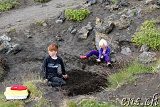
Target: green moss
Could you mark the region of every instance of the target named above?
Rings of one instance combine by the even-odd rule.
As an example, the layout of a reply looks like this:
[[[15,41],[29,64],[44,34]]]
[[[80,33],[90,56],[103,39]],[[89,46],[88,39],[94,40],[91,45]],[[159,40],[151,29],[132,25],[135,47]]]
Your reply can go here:
[[[68,102],[67,100],[66,106],[69,107],[115,107],[115,106],[107,104],[108,103],[99,103],[98,101],[94,100],[90,100],[82,99],[80,102],[76,103],[75,102],[70,100]]]
[[[11,9],[17,6],[22,5],[18,2],[7,1],[3,1],[1,2],[0,3],[0,11],[6,11]]]
[[[23,85],[27,87],[30,93],[30,95],[32,98],[41,97],[42,96],[42,92],[39,90],[38,89],[36,86],[35,82],[33,81],[27,81],[29,82],[25,82]]]
[[[160,50],[160,28],[157,28],[155,27],[158,22],[159,21],[152,20],[154,21],[145,21],[140,28],[140,31],[139,32],[135,32],[135,35],[131,36],[134,38],[132,38],[132,42],[135,42],[136,45],[141,46],[145,44],[146,45],[150,47],[154,50]]]
[[[136,79],[137,78],[132,75],[136,74],[150,72],[155,72],[152,66],[148,65],[146,65],[142,64],[137,61],[132,62],[134,63],[129,64],[127,68],[124,68],[121,72],[117,73],[114,74],[109,76],[109,80],[110,84],[109,88],[112,89],[116,89],[116,88],[121,86],[128,82],[131,83],[135,82]]]
[[[14,28],[9,30],[11,31],[9,32],[15,32],[17,30]]]
[[[82,20],[91,13],[90,12],[88,9],[86,9],[82,8],[78,10],[76,9],[77,10],[66,9],[65,12],[66,15],[69,20],[81,21]]]
[[[36,21],[36,25],[41,25],[45,22],[42,21]]]

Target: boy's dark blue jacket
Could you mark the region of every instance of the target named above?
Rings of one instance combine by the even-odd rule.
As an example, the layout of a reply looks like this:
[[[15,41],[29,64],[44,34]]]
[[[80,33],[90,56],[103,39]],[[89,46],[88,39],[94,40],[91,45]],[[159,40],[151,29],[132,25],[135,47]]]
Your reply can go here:
[[[62,75],[65,75],[66,73],[64,64],[62,58],[59,56],[57,56],[57,59],[52,59],[50,55],[49,55],[46,57],[45,58],[43,62],[41,72],[41,76],[43,76],[43,79],[50,79],[52,77],[59,77],[60,76],[57,70],[59,65],[61,65]]]

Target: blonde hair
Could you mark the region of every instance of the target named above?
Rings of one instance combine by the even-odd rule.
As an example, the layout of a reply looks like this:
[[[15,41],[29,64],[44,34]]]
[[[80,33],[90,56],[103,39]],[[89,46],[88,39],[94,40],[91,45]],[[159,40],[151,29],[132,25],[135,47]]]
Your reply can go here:
[[[103,39],[101,39],[99,43],[99,47],[103,48],[101,47],[107,47],[107,41]]]

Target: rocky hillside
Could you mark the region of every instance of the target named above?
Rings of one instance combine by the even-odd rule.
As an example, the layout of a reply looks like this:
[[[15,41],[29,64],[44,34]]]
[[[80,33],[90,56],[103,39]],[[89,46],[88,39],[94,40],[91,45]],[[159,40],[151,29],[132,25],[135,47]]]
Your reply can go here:
[[[144,107],[148,98],[155,98],[159,99],[154,102],[155,106],[160,100],[160,84],[159,83],[160,77],[158,65],[160,65],[160,33],[159,29],[160,21],[160,0],[146,0],[95,0],[73,1],[67,0],[62,3],[58,1],[52,0],[46,3],[36,3],[30,0],[26,2],[24,1],[21,6],[17,7],[13,10],[1,13],[0,20],[1,24],[0,39],[1,42],[0,47],[0,56],[5,63],[3,78],[0,83],[0,92],[3,93],[6,87],[16,84],[20,85],[25,84],[30,88],[30,95],[28,99],[19,104],[22,106],[26,106],[30,107],[35,105],[42,106],[63,106],[74,107],[66,102],[71,100],[78,103],[83,99],[95,99],[100,103],[105,102],[109,104],[118,106],[123,105],[137,104],[141,103]],[[48,86],[41,81],[39,77],[41,65],[43,61],[44,57],[48,55],[47,48],[51,43],[56,43],[59,47],[58,55],[62,57],[66,67],[66,70],[69,76],[66,86],[57,88]],[[111,53],[110,55],[112,66],[108,67],[105,62],[97,63],[96,60],[96,56],[93,56],[88,59],[81,59],[80,56],[87,53],[92,50],[98,50],[98,44],[101,38],[105,39],[111,48]],[[118,85],[114,87],[114,90],[110,88],[111,83],[110,79],[112,75],[120,74],[125,67],[125,70],[135,58],[140,66],[146,66],[147,70],[138,74],[138,69],[128,77],[124,80],[127,81],[122,84],[117,80]],[[79,9],[84,8],[89,10],[89,14],[81,21],[70,20],[65,13],[66,8]],[[28,84],[32,84],[37,88],[34,88],[42,93],[38,95],[33,94],[34,92]],[[53,14],[54,17],[49,17],[43,14],[42,10],[49,14]],[[38,9],[36,14],[28,12],[34,10]],[[20,19],[13,19],[13,15],[16,18],[18,14]],[[0,102],[4,102],[5,98],[0,98]],[[27,19],[24,18],[25,14],[29,15]],[[51,6],[56,2],[57,7]],[[50,11],[46,10],[52,7]],[[40,17],[35,20],[34,17]],[[138,103],[137,98],[141,98],[140,99]],[[127,76],[129,73],[126,69]],[[122,79],[126,77],[123,75]],[[43,6],[40,9],[39,6]],[[133,98],[135,102],[131,99]]]

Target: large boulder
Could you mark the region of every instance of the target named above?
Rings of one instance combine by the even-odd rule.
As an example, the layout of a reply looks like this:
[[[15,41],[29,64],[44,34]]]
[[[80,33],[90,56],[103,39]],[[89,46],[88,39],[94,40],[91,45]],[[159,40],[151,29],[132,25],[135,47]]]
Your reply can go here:
[[[119,27],[117,28],[121,30],[124,29],[128,28],[131,24],[131,19],[127,18],[125,15],[121,15],[123,16],[118,20],[114,22],[115,26]]]
[[[148,63],[153,62],[157,60],[156,55],[156,53],[152,52],[144,52],[138,56],[138,60],[142,63]]]
[[[113,22],[105,22],[107,21],[99,23],[95,26],[95,28],[98,32],[107,34],[111,32],[113,30],[114,24]]]
[[[87,39],[89,31],[90,31],[94,28],[91,26],[91,22],[87,22],[89,23],[87,25],[83,27],[79,30],[78,31],[77,35],[79,39]]]
[[[129,54],[130,56],[132,52],[130,48],[128,47],[122,47],[121,54],[129,56]]]

